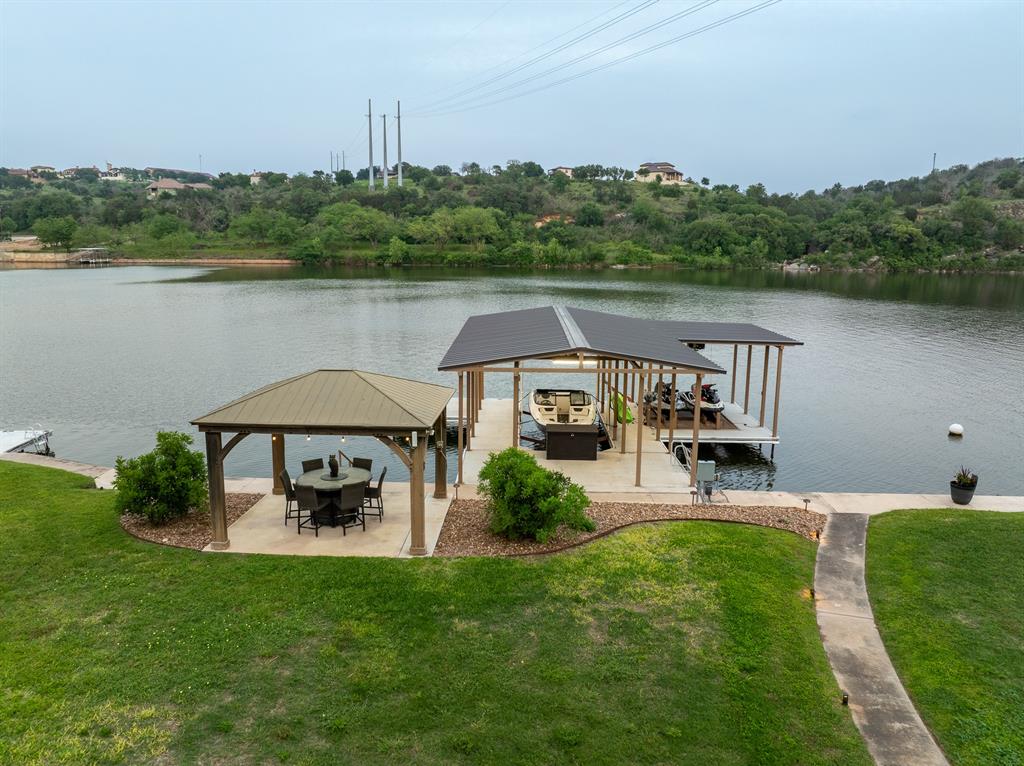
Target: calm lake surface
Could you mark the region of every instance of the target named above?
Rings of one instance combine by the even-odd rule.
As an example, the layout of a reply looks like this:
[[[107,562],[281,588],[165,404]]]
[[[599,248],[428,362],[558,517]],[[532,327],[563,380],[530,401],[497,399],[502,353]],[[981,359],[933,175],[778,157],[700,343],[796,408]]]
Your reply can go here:
[[[59,456],[103,465],[151,449],[157,429],[193,430],[187,421],[269,382],[319,367],[361,368],[454,385],[454,375],[438,373],[436,365],[468,315],[556,303],[655,318],[754,322],[806,343],[785,353],[779,444],[772,464],[755,449],[742,447],[708,453],[723,463],[724,487],[814,491],[906,491],[944,493],[954,470],[963,463],[980,473],[979,493],[1024,495],[1024,276],[985,276],[660,272],[634,271],[528,273],[430,270],[144,267],[0,271],[0,425],[19,429],[39,423],[55,432],[51,444]],[[226,465],[229,476],[270,476],[270,439],[252,436],[233,450]],[[288,437],[288,466],[338,448],[338,439]],[[398,479],[406,474],[386,450],[372,440],[347,440],[345,452],[371,455]],[[488,379],[487,396],[512,396],[508,375]],[[731,348],[709,348],[708,356],[731,369]],[[760,361],[755,353],[751,403],[759,403]],[[956,442],[946,436],[952,422],[964,424],[966,436]],[[718,388],[728,396],[731,379],[722,375]]]

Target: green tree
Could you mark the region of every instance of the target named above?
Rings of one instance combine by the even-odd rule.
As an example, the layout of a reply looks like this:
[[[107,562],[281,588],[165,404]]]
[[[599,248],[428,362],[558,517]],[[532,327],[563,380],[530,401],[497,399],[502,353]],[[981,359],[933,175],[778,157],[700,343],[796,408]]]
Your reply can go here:
[[[77,227],[76,221],[70,216],[40,218],[34,222],[33,229],[40,241],[45,245],[53,247],[61,247],[70,251],[71,244]]]
[[[1024,244],[1024,222],[1008,218],[1000,218],[996,223],[995,240],[996,244],[1005,249],[1011,249],[1018,248]]]
[[[434,166],[431,170],[431,173],[435,176],[440,177],[444,177],[451,176],[453,171],[451,167],[447,165],[441,165]]]
[[[121,513],[133,512],[145,515],[152,524],[163,524],[192,510],[203,511],[207,504],[207,481],[204,455],[200,452],[189,449],[194,440],[190,434],[175,432],[157,432],[156,447],[152,452],[128,460],[118,455],[115,463],[117,472],[114,484],[116,509]]]
[[[593,203],[585,203],[578,211],[575,220],[576,224],[581,226],[592,227],[604,226],[604,216],[600,207]]]
[[[184,221],[169,213],[161,213],[150,218],[146,225],[147,233],[154,239],[160,240],[170,235],[176,234],[185,230],[187,226]]]
[[[500,229],[494,211],[486,208],[462,207],[453,212],[453,233],[456,240],[466,243],[477,244],[494,241],[500,235]]]
[[[336,184],[345,187],[352,185],[354,183],[355,179],[351,171],[346,169],[336,170],[334,175]]]

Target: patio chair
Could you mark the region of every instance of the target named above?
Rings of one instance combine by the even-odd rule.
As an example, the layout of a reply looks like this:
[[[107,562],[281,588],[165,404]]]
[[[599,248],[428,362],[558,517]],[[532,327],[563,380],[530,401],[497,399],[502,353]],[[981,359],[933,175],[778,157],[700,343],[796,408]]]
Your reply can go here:
[[[303,473],[319,469],[324,469],[324,462],[322,458],[307,460],[302,461],[302,467]]]
[[[294,486],[291,481],[287,469],[280,471],[279,478],[283,487],[285,500],[285,526],[290,518],[299,518],[299,513]]]
[[[367,484],[364,491],[363,510],[363,514],[376,515],[382,523],[383,514],[382,495],[382,487],[387,471],[387,467],[385,466],[378,480],[376,488]]]
[[[358,468],[364,469],[371,472],[372,463],[372,459],[357,457],[352,459],[351,463],[353,467]]]
[[[365,532],[365,517],[362,512],[364,495],[366,483],[343,485],[337,505],[337,517],[345,537],[347,528],[361,525]]]
[[[314,487],[295,486],[295,492],[299,514],[297,528],[297,533],[301,534],[301,528],[313,529],[317,538],[319,527],[326,525],[334,525],[334,504],[330,498],[317,492]],[[301,514],[307,514],[304,519]]]

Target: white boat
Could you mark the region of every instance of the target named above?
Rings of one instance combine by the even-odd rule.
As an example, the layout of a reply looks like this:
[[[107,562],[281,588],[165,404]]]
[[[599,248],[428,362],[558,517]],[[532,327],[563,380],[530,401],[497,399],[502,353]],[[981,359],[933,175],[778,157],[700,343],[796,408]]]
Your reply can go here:
[[[529,398],[529,411],[541,431],[549,424],[587,425],[595,423],[597,416],[597,410],[593,397],[585,391],[575,390],[535,389]]]
[[[48,443],[48,438],[52,435],[52,431],[37,428],[24,430],[0,430],[0,453],[32,453],[44,455],[53,455]]]

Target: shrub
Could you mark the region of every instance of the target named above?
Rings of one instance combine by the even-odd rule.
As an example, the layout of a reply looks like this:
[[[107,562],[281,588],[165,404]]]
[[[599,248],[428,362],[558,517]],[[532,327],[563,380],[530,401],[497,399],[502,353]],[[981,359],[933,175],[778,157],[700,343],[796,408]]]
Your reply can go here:
[[[494,533],[512,539],[530,538],[543,543],[562,525],[578,530],[592,531],[597,527],[583,512],[590,502],[581,486],[572,482],[562,473],[548,470],[539,465],[533,456],[518,449],[511,447],[499,453],[492,454],[485,462],[479,473],[478,491],[487,502],[491,529]]]
[[[158,432],[156,436],[157,444],[153,451],[131,459],[116,457],[117,476],[114,482],[116,494],[115,506],[120,513],[130,512],[141,513],[153,524],[162,524],[185,514],[191,509],[204,510],[207,505],[207,479],[203,453],[188,449],[194,440],[190,434],[176,432]]]

